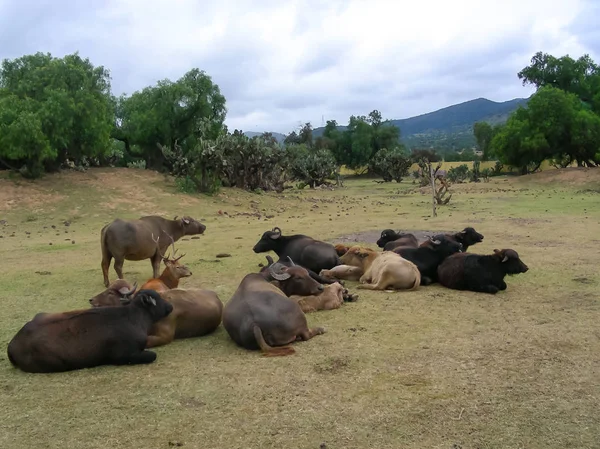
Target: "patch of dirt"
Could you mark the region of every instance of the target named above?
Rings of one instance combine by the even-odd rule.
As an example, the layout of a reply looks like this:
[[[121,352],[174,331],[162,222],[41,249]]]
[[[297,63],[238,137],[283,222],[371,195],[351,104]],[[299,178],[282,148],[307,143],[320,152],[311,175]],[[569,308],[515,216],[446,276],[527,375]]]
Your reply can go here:
[[[328,241],[331,243],[356,242],[375,243],[380,238],[382,230],[372,230],[339,236]],[[457,231],[441,230],[419,230],[403,229],[402,232],[414,234],[420,243],[424,242],[429,237],[437,234],[450,233],[456,232]]]
[[[314,368],[317,373],[321,373],[337,374],[339,373],[349,366],[350,360],[346,357],[331,357],[325,361],[314,365]]]
[[[503,219],[503,221],[508,221],[514,223],[518,225],[528,225],[540,223],[549,223],[553,222],[551,220],[543,219],[533,219],[513,218],[505,218],[507,219]]]
[[[19,207],[27,209],[34,213],[37,208],[57,202],[65,198],[64,196],[57,193],[49,193],[52,189],[48,188],[45,184],[21,179],[16,180],[0,179],[0,211],[7,211],[18,205]]]
[[[567,167],[569,168],[555,169],[549,169],[533,174],[517,177],[516,180],[520,182],[534,181],[541,183],[559,183],[563,185],[582,185],[592,183],[600,183],[600,168],[576,167]]]

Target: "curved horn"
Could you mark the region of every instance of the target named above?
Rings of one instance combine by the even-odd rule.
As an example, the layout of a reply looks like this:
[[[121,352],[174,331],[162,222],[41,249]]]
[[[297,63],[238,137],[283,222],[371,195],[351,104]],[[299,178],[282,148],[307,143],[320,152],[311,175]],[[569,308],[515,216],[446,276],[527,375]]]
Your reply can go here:
[[[276,232],[281,235],[282,232],[280,228],[278,227],[274,227],[272,230],[272,232]]]
[[[122,291],[121,293],[124,298],[127,298],[134,294],[137,288],[137,282],[134,282],[134,283],[131,289],[127,291]]]
[[[505,255],[502,261],[502,263],[506,262],[509,259],[507,255]]]
[[[287,256],[287,257],[291,264],[291,266],[296,266],[296,265],[293,261],[290,256]]]
[[[282,267],[283,267],[280,263],[276,263],[276,264],[270,266],[269,269],[269,273],[272,278],[279,281],[283,281],[288,279],[292,276],[288,273],[281,272]]]
[[[268,261],[268,266],[270,266],[274,264],[274,260],[273,259],[270,255],[266,255],[267,263]]]

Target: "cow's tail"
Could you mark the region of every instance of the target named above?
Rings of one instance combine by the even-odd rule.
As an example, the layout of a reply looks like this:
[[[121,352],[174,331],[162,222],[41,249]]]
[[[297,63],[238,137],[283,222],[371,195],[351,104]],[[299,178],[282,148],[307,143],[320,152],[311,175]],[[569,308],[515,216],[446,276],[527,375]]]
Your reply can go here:
[[[108,227],[108,225],[105,225],[101,230],[101,245],[102,259],[105,260],[110,260],[111,257],[112,259],[112,255],[109,250],[108,247],[106,240],[106,230]]]
[[[259,326],[255,324],[253,328],[254,335],[257,342],[264,356],[269,357],[280,356],[284,356],[291,355],[295,353],[295,349],[290,346],[272,347],[267,344],[264,338],[261,330]]]

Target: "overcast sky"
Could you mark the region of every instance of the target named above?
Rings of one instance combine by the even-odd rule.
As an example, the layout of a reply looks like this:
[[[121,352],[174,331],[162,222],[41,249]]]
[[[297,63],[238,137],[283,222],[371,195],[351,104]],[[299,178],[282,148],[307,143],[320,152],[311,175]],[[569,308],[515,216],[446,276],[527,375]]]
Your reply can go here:
[[[479,97],[500,101],[531,95],[532,87],[523,87],[516,75],[538,50],[559,56],[569,53],[574,59],[587,52],[598,64],[600,57],[600,0],[457,0],[453,1],[347,0],[217,0],[0,0],[0,58],[12,58],[41,51],[60,56],[77,51],[95,64],[111,69],[113,93],[131,93],[166,77],[174,81],[194,66],[206,71],[219,86],[227,101],[229,130],[289,132],[307,120],[317,127],[330,118],[346,125],[350,115],[364,115],[377,108],[385,118],[406,118]]]

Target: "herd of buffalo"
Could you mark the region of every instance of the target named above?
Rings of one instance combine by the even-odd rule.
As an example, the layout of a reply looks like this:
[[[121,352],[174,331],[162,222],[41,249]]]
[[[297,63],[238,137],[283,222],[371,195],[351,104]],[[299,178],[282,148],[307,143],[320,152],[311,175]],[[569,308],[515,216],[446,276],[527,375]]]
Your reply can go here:
[[[184,255],[176,256],[175,242],[184,236],[203,235],[207,226],[188,216],[171,220],[156,216],[147,216],[136,220],[116,219],[101,229],[102,272],[106,289],[89,300],[91,308],[59,313],[39,313],[22,327],[8,344],[8,356],[11,363],[25,372],[59,372],[98,366],[152,363],[156,358],[156,353],[148,349],[170,343],[175,339],[204,336],[214,332],[221,323],[229,336],[237,345],[250,350],[261,350],[265,356],[289,355],[295,352],[291,343],[325,333],[324,327],[308,327],[305,313],[340,308],[345,301],[354,301],[358,298],[344,287],[346,281],[359,281],[357,288],[388,291],[411,290],[437,282],[448,288],[494,294],[507,288],[504,276],[527,272],[528,268],[513,249],[494,250],[494,254],[482,255],[466,252],[469,247],[483,241],[483,236],[470,226],[456,233],[432,235],[420,244],[414,234],[384,230],[376,243],[381,251],[362,245],[334,245],[303,235],[283,235],[279,227],[265,232],[253,248],[254,253],[274,252],[278,257],[277,261],[267,254],[267,264],[258,271],[245,275],[230,300],[225,305],[214,291],[196,288],[179,288],[180,279],[191,276],[189,268],[179,262]],[[139,287],[123,279],[124,260],[138,261],[150,258],[154,276]],[[110,283],[108,274],[112,258],[118,279]],[[160,272],[161,260],[165,268]]]

